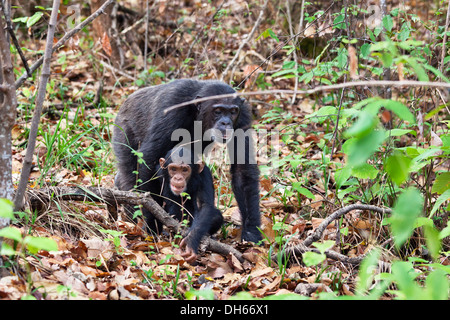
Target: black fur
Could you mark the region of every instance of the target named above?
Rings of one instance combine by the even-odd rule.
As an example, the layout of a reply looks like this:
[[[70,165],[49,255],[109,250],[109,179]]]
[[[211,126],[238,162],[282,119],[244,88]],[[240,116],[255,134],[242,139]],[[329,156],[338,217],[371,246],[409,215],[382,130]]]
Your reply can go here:
[[[208,234],[211,235],[217,232],[220,228],[223,222],[223,217],[220,211],[214,205],[215,192],[214,192],[212,175],[208,167],[204,166],[203,170],[199,174],[199,166],[192,155],[190,163],[191,169],[191,175],[185,191],[189,196],[189,198],[179,196],[174,194],[170,189],[170,178],[167,167],[170,164],[174,162],[179,164],[179,162],[174,161],[173,152],[182,152],[190,154],[190,151],[186,148],[177,148],[169,151],[164,158],[166,160],[163,169],[158,165],[156,169],[161,183],[165,210],[171,215],[180,221],[187,218],[190,222],[190,229],[187,238],[187,245],[197,253],[202,237]]]
[[[235,92],[231,87],[222,82],[216,81],[203,81],[185,79],[173,81],[167,84],[140,89],[129,97],[122,106],[116,119],[113,138],[113,147],[118,163],[118,172],[116,178],[116,186],[121,190],[131,190],[136,184],[138,190],[149,191],[159,195],[160,183],[154,176],[159,159],[180,142],[171,140],[172,133],[177,129],[187,129],[194,138],[194,121],[202,121],[203,126],[202,133],[214,126],[211,109],[214,104],[235,105],[239,107],[239,116],[233,124],[234,129],[241,129],[246,130],[251,128],[251,114],[249,108],[240,97],[233,98],[209,100],[198,105],[193,104],[175,109],[165,114],[164,110],[174,105],[190,101],[198,98]],[[242,239],[255,242],[262,238],[258,228],[260,224],[259,199],[259,170],[254,161],[254,155],[249,147],[252,143],[252,138],[245,137],[245,153],[244,162],[231,164],[232,186],[242,217]],[[154,230],[157,226],[152,215],[148,212],[144,212],[149,226]],[[235,143],[233,148],[229,148],[231,159],[237,158],[239,143]],[[144,163],[138,164],[138,159],[132,150],[142,152]],[[202,151],[212,142],[201,142],[200,150]],[[132,172],[138,170],[140,183],[136,182],[136,175]],[[209,177],[202,181],[205,185]],[[161,204],[163,200],[155,198]],[[214,206],[213,202],[207,205]],[[210,201],[209,197],[205,202]]]

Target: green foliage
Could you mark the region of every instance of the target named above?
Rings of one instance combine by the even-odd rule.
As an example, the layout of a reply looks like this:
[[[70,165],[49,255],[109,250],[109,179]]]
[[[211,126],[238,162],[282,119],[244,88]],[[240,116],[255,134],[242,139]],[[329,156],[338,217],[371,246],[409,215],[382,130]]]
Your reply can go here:
[[[25,254],[36,254],[39,250],[52,251],[59,250],[56,242],[52,239],[41,237],[36,237],[28,235],[23,236],[19,229],[10,226],[0,229],[0,237],[7,238],[14,241],[14,245],[13,247],[3,241],[0,251],[0,255],[14,256],[18,255],[21,256],[25,256]],[[0,217],[4,217],[13,218],[12,202],[4,199],[0,199]]]
[[[412,90],[405,88],[404,92],[396,94],[393,99],[380,98],[374,90],[366,96],[358,92],[359,96],[354,95],[354,90],[346,90],[340,98],[337,92],[315,99],[314,111],[296,124],[291,113],[274,108],[263,116],[268,123],[283,123],[282,141],[290,148],[293,154],[284,155],[275,166],[292,181],[288,187],[279,187],[284,205],[296,192],[304,199],[314,199],[315,192],[308,188],[308,173],[321,175],[324,187],[328,187],[331,175],[334,179],[336,198],[340,205],[356,201],[373,202],[392,209],[392,214],[385,217],[382,221],[383,226],[388,226],[396,250],[402,251],[412,244],[411,236],[416,233],[423,235],[422,247],[430,254],[434,262],[420,261],[394,261],[391,273],[374,274],[380,259],[380,250],[376,249],[361,263],[355,297],[363,299],[379,299],[383,294],[392,293],[397,299],[449,299],[449,269],[437,263],[440,257],[449,255],[444,251],[443,240],[450,235],[450,226],[446,224],[450,203],[450,173],[437,171],[435,180],[432,172],[437,165],[447,162],[450,154],[449,120],[440,121],[441,130],[433,123],[447,104],[437,105],[422,116],[424,101],[413,96]],[[388,70],[391,79],[402,79],[450,82],[446,75],[431,62],[439,59],[432,50],[441,43],[427,43],[416,40],[418,17],[397,9],[383,16],[381,24],[373,28],[366,28],[367,39],[353,38],[353,30],[348,29],[348,16],[361,14],[361,7],[350,6],[332,14],[332,27],[338,35],[331,39],[309,60],[302,53],[298,63],[288,58],[284,60],[281,68],[271,76],[278,79],[294,79],[299,82],[299,87],[306,85],[334,84],[349,80],[349,44],[357,48],[357,74],[364,74],[365,79],[384,80]],[[317,144],[322,152],[322,159],[310,160],[303,157],[308,151],[301,148],[290,133],[301,135],[304,127],[308,128],[312,122],[324,126],[324,135]],[[301,256],[306,266],[317,266],[325,261],[324,249],[319,246],[319,252],[307,252]],[[330,157],[329,145],[336,145],[334,153],[341,152],[346,155],[344,165]],[[426,28],[442,41],[442,27],[437,28],[432,21]],[[438,130],[441,143],[430,143],[431,128]],[[320,15],[319,11],[315,16],[305,15],[305,20],[312,24]],[[286,54],[291,55],[296,48],[286,45]],[[274,38],[270,29],[261,36]],[[392,283],[397,286],[395,290],[387,290]],[[444,64],[448,65],[450,57],[445,57]],[[419,139],[424,136],[427,143]],[[322,296],[330,298],[329,293]]]

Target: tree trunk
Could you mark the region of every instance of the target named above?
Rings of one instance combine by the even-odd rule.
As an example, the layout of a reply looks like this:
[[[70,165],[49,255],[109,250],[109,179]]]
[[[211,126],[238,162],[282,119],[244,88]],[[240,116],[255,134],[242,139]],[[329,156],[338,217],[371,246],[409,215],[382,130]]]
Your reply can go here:
[[[16,106],[17,104],[15,88],[15,78],[14,76],[9,43],[7,39],[5,27],[6,24],[3,19],[3,11],[0,5],[0,85],[2,89],[0,91],[0,149],[0,198],[5,198],[12,200],[14,190],[12,180],[12,129],[14,125],[16,116]],[[4,218],[0,218],[0,229],[9,224],[9,219]],[[0,256],[0,267],[3,263]],[[1,238],[0,240],[0,249],[1,247]]]

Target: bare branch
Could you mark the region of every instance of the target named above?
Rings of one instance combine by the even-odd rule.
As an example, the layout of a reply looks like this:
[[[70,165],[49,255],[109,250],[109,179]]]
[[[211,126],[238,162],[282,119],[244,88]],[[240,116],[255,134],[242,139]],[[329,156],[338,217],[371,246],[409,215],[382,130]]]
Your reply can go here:
[[[441,59],[439,67],[439,69],[442,73],[444,70],[444,59],[446,55],[446,51],[447,35],[449,25],[450,21],[450,2],[449,2],[447,10],[446,22],[445,27],[443,40],[442,45]]]
[[[258,18],[254,25],[252,30],[241,44],[232,60],[223,72],[221,78],[222,81],[225,75],[226,75],[228,71],[238,58],[240,53],[245,45],[246,45],[253,36],[255,32],[259,26],[262,20],[264,12],[267,6],[269,0],[265,0],[265,2],[262,7]]]
[[[36,104],[33,116],[26,153],[21,173],[19,184],[14,201],[15,209],[20,210],[23,204],[23,199],[27,186],[32,164],[32,159],[35,147],[38,128],[42,111],[42,108],[45,97],[47,83],[50,76],[50,65],[52,53],[52,48],[54,33],[56,26],[60,1],[58,0],[53,0],[53,6],[48,28],[47,40],[44,55],[44,63],[39,85],[36,101]]]
[[[420,87],[443,88],[450,88],[450,83],[438,82],[415,81],[411,80],[397,81],[390,81],[380,80],[378,81],[361,81],[347,82],[338,84],[318,86],[312,89],[304,90],[271,90],[248,92],[238,92],[230,94],[225,94],[205,97],[196,99],[175,105],[168,108],[164,111],[165,114],[175,109],[189,105],[210,100],[224,98],[231,98],[239,96],[268,95],[279,94],[285,94],[289,95],[293,94],[304,95],[308,95],[320,92],[330,91],[344,88],[355,87],[381,87],[385,86],[400,87]]]
[[[380,208],[372,205],[358,204],[352,204],[344,207],[334,212],[330,215],[317,227],[313,233],[309,236],[299,245],[294,246],[286,248],[286,252],[285,253],[287,257],[291,256],[300,255],[307,251],[320,252],[316,249],[308,247],[314,242],[319,240],[322,236],[324,231],[330,223],[347,213],[354,210],[365,210],[374,211],[380,213],[391,213],[391,209],[385,208]],[[347,264],[358,265],[360,264],[362,260],[366,257],[368,253],[357,257],[348,257],[339,253],[334,251],[329,250],[324,253],[327,257]],[[271,258],[276,260],[276,255]]]
[[[12,23],[9,14],[7,14],[2,1],[0,1],[0,5],[1,5],[3,10],[6,22],[6,28],[11,37],[13,43],[17,50],[25,68],[27,73],[27,75],[29,78],[32,74],[27,61],[24,55],[20,45],[16,36],[14,32]]]

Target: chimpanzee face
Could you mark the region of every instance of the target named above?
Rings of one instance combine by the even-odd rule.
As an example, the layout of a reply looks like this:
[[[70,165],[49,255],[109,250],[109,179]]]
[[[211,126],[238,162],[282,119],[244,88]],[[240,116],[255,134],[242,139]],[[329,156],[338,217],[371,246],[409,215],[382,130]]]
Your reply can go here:
[[[235,124],[236,124],[240,114],[240,107],[243,99],[238,98],[232,99],[216,100],[202,104],[200,112],[202,113],[201,118],[203,125],[204,132],[210,130],[209,132],[211,139],[217,143],[221,143],[226,144],[233,136]]]
[[[216,129],[220,132],[221,137],[224,141],[228,141],[232,137],[235,123],[239,115],[239,107],[235,105],[216,104],[212,106],[213,119],[214,118],[212,129]],[[213,134],[218,138],[220,138],[215,135],[217,134]]]
[[[170,186],[171,190],[175,195],[179,195],[184,192],[187,188],[188,182],[192,174],[192,170],[190,166],[185,164],[178,164],[172,163],[168,165],[168,172],[170,179]]]
[[[164,189],[169,187],[172,193],[177,196],[181,195],[184,192],[189,193],[193,191],[188,189],[188,185],[190,180],[194,174],[201,173],[204,168],[204,163],[200,158],[196,163],[192,163],[193,158],[191,152],[185,148],[175,148],[169,151],[165,158],[160,158],[159,160],[160,166],[166,178]]]

